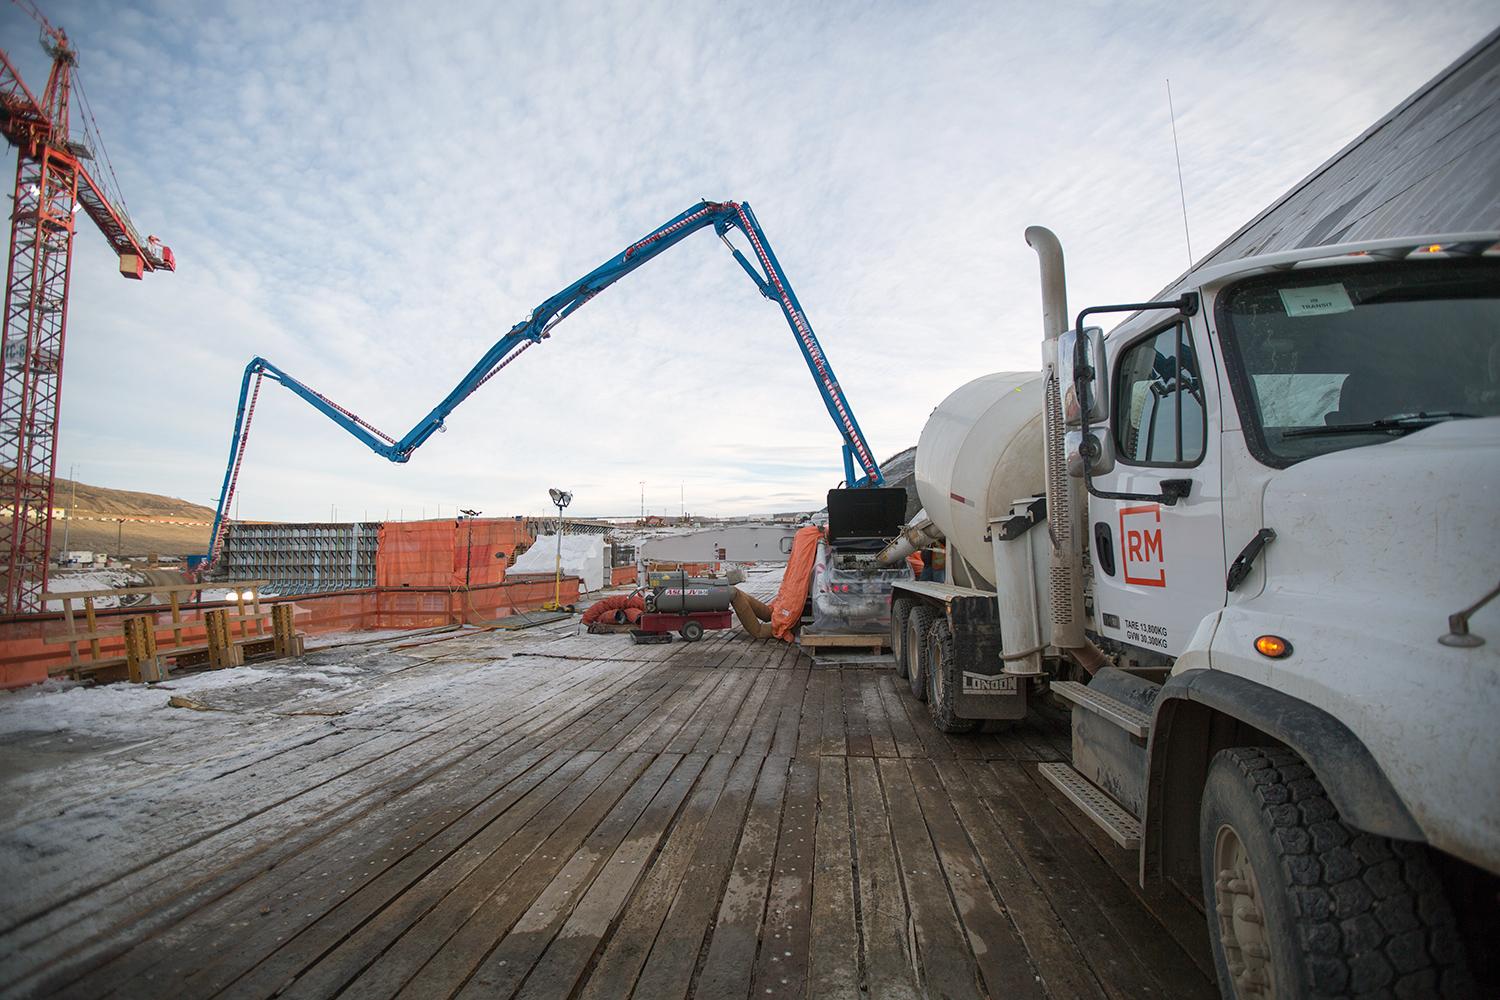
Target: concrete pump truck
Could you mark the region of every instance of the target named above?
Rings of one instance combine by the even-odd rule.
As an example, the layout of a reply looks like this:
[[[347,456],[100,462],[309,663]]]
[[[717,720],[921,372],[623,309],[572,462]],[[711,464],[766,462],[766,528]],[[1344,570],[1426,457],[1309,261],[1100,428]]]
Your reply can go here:
[[[946,581],[897,583],[891,614],[896,666],[945,733],[971,732],[985,720],[1017,719],[1043,697],[1072,710],[1072,763],[1041,763],[1041,775],[1123,847],[1138,850],[1141,883],[1172,882],[1203,908],[1221,989],[1226,997],[1498,995],[1496,955],[1500,934],[1500,275],[1500,42],[1492,35],[1152,300],[1068,311],[1061,244],[1047,228],[1025,231],[1040,260],[1044,331],[1040,372],[988,374],[956,390],[931,414],[918,443],[915,480],[924,508],[879,558],[889,564],[922,547],[946,547]],[[1108,336],[1088,321],[1125,314]]]

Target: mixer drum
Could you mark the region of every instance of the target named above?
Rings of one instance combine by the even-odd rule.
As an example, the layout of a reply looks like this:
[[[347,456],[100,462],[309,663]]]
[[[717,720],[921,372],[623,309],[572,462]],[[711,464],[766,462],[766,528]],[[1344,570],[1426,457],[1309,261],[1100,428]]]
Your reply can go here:
[[[915,467],[918,493],[929,517],[982,581],[992,586],[994,572],[987,535],[991,520],[1007,516],[1015,500],[1042,493],[1045,485],[1043,434],[1043,380],[1037,372],[987,374],[955,390],[933,412],[919,438]]]

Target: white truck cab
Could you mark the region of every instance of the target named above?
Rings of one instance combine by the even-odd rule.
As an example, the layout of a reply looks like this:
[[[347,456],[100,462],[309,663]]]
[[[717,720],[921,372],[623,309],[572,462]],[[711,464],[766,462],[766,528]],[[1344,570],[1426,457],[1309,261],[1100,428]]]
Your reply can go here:
[[[1059,338],[1059,401],[1069,473],[1081,480],[1085,639],[1113,660],[1087,681],[1052,685],[1074,706],[1074,767],[1047,765],[1047,777],[1127,843],[1138,830],[1143,876],[1201,883],[1224,993],[1235,996],[1416,992],[1464,996],[1472,986],[1459,939],[1480,953],[1495,931],[1500,860],[1500,652],[1500,231],[1334,245],[1241,260],[1195,273],[1169,307],[1138,310],[1107,337],[1075,333]]]
[[[1168,655],[1174,676],[1209,668],[1273,689],[1337,718],[1373,757],[1407,814],[1388,817],[1381,832],[1419,838],[1472,864],[1500,872],[1500,743],[1488,731],[1500,714],[1500,600],[1478,607],[1456,633],[1449,617],[1494,595],[1500,576],[1500,233],[1470,233],[1327,247],[1235,262],[1195,275],[1199,308],[1189,317],[1140,314],[1116,329],[1107,340],[1111,410],[1103,456],[1113,460],[1090,478],[1097,492],[1159,493],[1164,480],[1188,480],[1192,486],[1173,504],[1089,497],[1095,628],[1103,639]],[[1256,646],[1267,635],[1273,656]]]

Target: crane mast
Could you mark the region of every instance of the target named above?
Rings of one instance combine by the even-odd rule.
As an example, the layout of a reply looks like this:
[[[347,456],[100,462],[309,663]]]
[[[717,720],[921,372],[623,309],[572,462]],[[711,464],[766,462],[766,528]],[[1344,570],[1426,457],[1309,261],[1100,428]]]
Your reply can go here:
[[[17,150],[7,274],[0,337],[0,539],[0,613],[13,614],[39,610],[47,584],[69,283],[77,216],[82,211],[96,224],[119,256],[121,274],[138,280],[147,271],[176,269],[171,251],[151,238],[142,241],[119,203],[82,163],[94,157],[88,143],[72,139],[69,128],[77,56],[64,31],[51,25],[31,3],[19,3],[41,26],[43,47],[53,61],[41,101],[29,91],[8,55],[0,51],[0,132]]]
[[[540,304],[490,347],[455,387],[401,438],[395,439],[261,357],[252,358],[244,370],[226,470],[212,531],[208,560],[211,564],[217,550],[223,519],[232,502],[261,382],[267,378],[286,387],[383,458],[404,463],[418,447],[443,428],[447,417],[469,396],[529,348],[549,337],[555,326],[615,282],[701,229],[711,227],[764,296],[777,303],[788,323],[826,409],[842,438],[845,481],[851,486],[878,486],[884,481],[878,465],[829,362],[749,203],[703,201],[674,217]],[[751,247],[749,258],[727,238],[729,231],[738,229]]]

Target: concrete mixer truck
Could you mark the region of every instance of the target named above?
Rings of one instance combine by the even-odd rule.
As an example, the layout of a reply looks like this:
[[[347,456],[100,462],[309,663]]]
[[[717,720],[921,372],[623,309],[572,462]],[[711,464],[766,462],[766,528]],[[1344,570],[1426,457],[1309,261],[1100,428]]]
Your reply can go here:
[[[953,734],[1024,715],[1036,698],[1060,698],[1072,711],[1072,763],[1041,763],[1042,774],[1123,847],[1139,849],[1142,880],[1169,878],[1203,900],[1226,996],[1344,995],[1349,983],[1432,982],[1463,974],[1456,910],[1470,932],[1495,934],[1500,866],[1500,573],[1500,231],[1297,250],[1201,270],[1171,299],[1084,310],[1067,328],[1061,246],[1047,229],[1026,231],[1042,262],[1046,329],[1042,372],[985,375],[956,390],[934,410],[919,439],[915,475],[923,509],[879,557],[890,563],[931,544],[946,547],[946,581],[895,584],[891,641],[898,667],[941,730]],[[1087,317],[1122,310],[1134,314],[1105,338]]]
[[[1459,117],[1445,113],[1500,76],[1495,36],[1153,300],[1068,312],[1062,246],[1046,228],[1025,232],[1040,260],[1044,330],[1040,371],[984,375],[955,390],[933,412],[919,437],[914,474],[923,509],[878,558],[890,564],[921,548],[944,547],[946,579],[895,584],[891,628],[896,667],[945,733],[1023,716],[1044,701],[1071,711],[1072,761],[1039,764],[1041,777],[1121,846],[1138,852],[1141,884],[1172,883],[1204,910],[1221,989],[1227,997],[1500,995],[1500,599],[1500,178],[1478,140],[1419,163],[1388,150],[1424,148]],[[1500,105],[1488,98],[1463,104],[1485,134],[1500,124]],[[1106,336],[1089,320],[1125,316]],[[1349,194],[1364,187],[1379,212]]]

